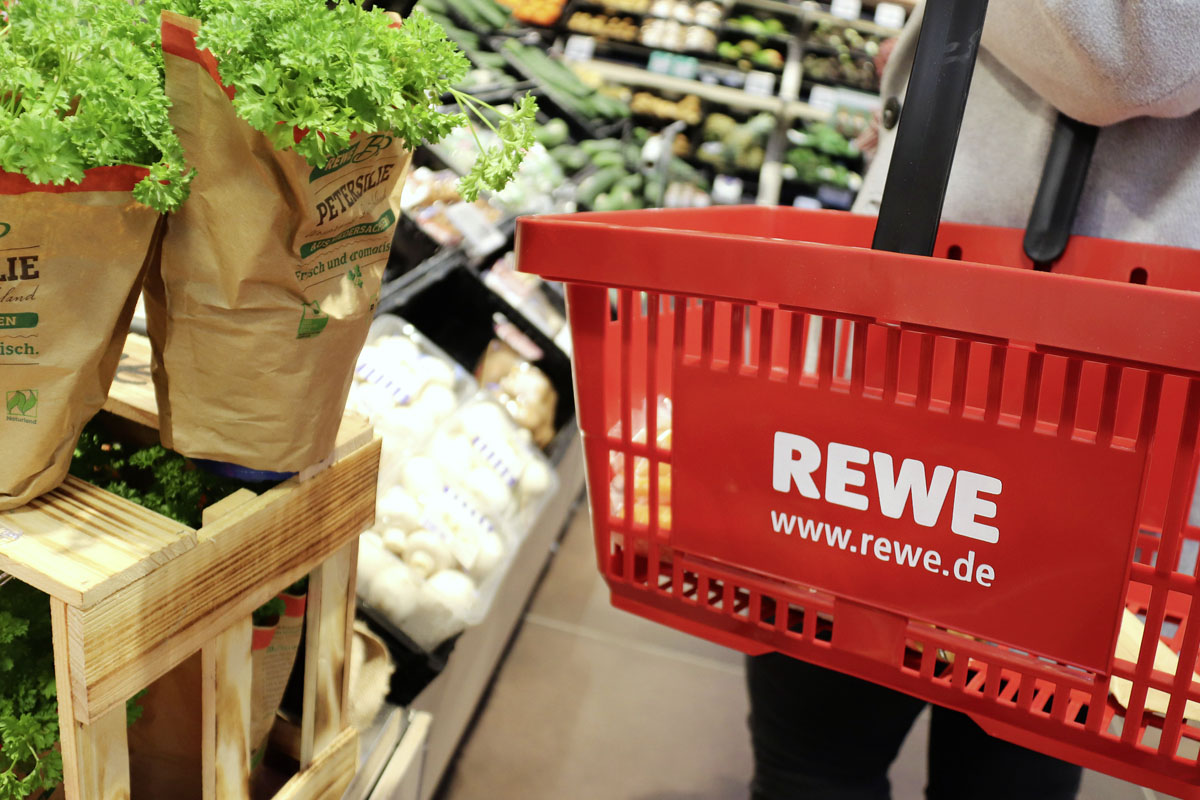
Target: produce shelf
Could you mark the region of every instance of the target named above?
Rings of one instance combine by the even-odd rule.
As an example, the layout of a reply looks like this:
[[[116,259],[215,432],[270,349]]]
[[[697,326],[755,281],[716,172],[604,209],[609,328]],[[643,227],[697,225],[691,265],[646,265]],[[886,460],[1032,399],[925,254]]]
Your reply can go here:
[[[577,426],[572,422],[564,431],[569,430],[569,444],[556,464],[561,486],[547,503],[524,541],[498,591],[488,614],[479,625],[469,628],[462,634],[445,669],[413,702],[412,708],[430,713],[432,718],[418,800],[432,800],[503,656],[531,597],[543,574],[552,551],[582,499],[584,482],[582,451]],[[391,800],[392,794],[377,794],[372,800]]]
[[[619,83],[651,87],[671,91],[696,94],[700,98],[731,107],[779,113],[783,110],[783,102],[779,97],[754,95],[741,90],[662,74],[643,69],[601,60],[591,60],[580,64],[581,68],[593,71],[607,79]]]

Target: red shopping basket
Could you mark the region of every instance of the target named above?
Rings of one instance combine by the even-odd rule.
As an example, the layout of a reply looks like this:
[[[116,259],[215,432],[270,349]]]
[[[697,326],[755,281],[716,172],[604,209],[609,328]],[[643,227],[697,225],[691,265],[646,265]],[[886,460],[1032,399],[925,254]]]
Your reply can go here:
[[[836,212],[747,207],[549,216],[518,222],[520,268],[566,284],[575,353],[576,386],[598,560],[616,606],[747,653],[782,652],[966,712],[993,735],[1184,798],[1200,798],[1200,678],[1194,674],[1200,638],[1197,575],[1200,529],[1188,521],[1197,469],[1200,390],[1200,252],[1078,237],[1051,272],[1037,271],[1022,250],[1023,231],[945,223],[929,257],[871,250],[877,220]]]

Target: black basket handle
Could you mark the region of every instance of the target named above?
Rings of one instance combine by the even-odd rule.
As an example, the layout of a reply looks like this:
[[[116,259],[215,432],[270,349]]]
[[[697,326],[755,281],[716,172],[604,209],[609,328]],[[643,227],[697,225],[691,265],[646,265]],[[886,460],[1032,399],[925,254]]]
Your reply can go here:
[[[924,15],[881,204],[872,249],[926,256],[932,255],[945,194],[984,23],[988,0],[927,0]]]
[[[1032,208],[1023,243],[1024,252],[1038,270],[1046,271],[1063,255],[1067,245],[1099,131],[1098,127],[1078,121],[1060,113],[1058,115],[1036,197]]]
[[[872,249],[926,256],[932,255],[944,199],[983,28],[988,0],[927,0],[875,233]],[[1048,270],[1065,252],[1099,129],[1059,113],[1038,190],[1031,211],[1024,241],[1024,251],[1038,270]]]

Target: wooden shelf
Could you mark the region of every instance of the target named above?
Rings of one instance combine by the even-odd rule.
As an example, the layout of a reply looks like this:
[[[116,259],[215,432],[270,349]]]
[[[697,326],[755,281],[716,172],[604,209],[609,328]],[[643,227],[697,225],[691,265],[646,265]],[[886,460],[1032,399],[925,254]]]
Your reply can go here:
[[[50,594],[66,800],[129,796],[131,771],[124,713],[128,699],[199,653],[203,663],[203,776],[205,796],[249,800],[250,746],[251,613],[304,575],[310,575],[300,771],[275,797],[290,800],[337,798],[354,775],[357,736],[342,717],[347,698],[349,626],[352,620],[358,533],[373,524],[380,445],[367,422],[348,414],[331,458],[259,495],[244,488],[205,509],[203,527],[194,530],[74,478],[19,509],[0,513],[0,570]],[[149,345],[131,334],[106,409],[133,424],[157,424],[157,411],[149,376]]]

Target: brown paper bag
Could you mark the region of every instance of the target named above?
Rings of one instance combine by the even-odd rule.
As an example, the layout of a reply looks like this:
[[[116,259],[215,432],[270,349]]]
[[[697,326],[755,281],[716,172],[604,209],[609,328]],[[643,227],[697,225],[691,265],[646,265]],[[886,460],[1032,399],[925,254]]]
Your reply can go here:
[[[0,172],[0,401],[0,511],[14,508],[58,486],[66,475],[77,439],[84,424],[103,406],[116,369],[148,260],[157,253],[159,213],[132,200],[132,189],[148,172],[142,168],[119,166],[88,170],[82,184],[59,186],[34,185],[21,175]]]
[[[148,326],[155,348],[155,372],[163,444],[188,456],[231,462],[254,469],[295,472],[324,459],[333,448],[356,360],[372,320],[392,240],[402,182],[412,157],[399,140],[385,134],[357,137],[352,147],[315,169],[293,152],[277,152],[266,138],[237,117],[210,53],[195,49],[198,21],[168,13],[162,18],[167,93],[172,102],[171,116],[190,165],[198,169],[189,200],[170,220],[163,247],[161,280],[148,279],[147,304]]]
[[[265,745],[295,666],[304,628],[307,597],[306,593],[298,595],[283,593],[278,596],[285,602],[285,612],[280,618],[273,637],[261,652],[255,651],[252,684],[251,745],[256,752]]]

